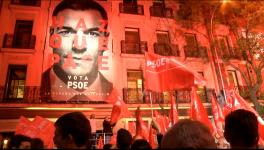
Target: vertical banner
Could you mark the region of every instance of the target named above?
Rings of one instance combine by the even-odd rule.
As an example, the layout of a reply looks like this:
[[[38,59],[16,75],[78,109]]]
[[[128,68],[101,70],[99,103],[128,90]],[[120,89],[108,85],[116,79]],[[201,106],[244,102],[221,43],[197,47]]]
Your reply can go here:
[[[79,101],[92,102],[104,102],[111,93],[113,86],[111,81],[112,55],[112,50],[109,49],[111,38],[110,28],[108,24],[109,18],[107,12],[111,11],[108,2],[99,2],[91,0],[66,0],[58,1],[51,1],[51,10],[49,16],[49,29],[47,32],[47,39],[46,48],[44,52],[44,58],[43,71],[41,85],[41,95],[42,101],[55,102]]]

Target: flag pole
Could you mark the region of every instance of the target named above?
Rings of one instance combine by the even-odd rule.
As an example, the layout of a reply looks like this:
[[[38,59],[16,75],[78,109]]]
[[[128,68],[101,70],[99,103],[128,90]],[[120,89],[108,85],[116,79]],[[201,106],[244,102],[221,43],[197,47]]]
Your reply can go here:
[[[153,119],[153,113],[152,100],[152,92],[150,92],[150,98],[151,110],[151,115]]]
[[[153,119],[153,112],[152,99],[152,92],[151,90],[149,95],[150,97],[149,96],[150,100],[151,112],[151,116]],[[146,52],[148,51],[144,51],[144,58],[146,58]],[[146,62],[146,59],[145,60]],[[146,63],[145,62],[145,64],[146,64]],[[146,66],[145,67],[146,69]]]

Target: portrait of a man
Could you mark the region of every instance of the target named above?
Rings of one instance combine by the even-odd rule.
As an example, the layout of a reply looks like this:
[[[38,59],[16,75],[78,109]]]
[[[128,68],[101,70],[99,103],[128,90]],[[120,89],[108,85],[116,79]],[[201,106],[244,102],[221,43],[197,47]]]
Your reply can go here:
[[[42,99],[49,101],[56,101],[60,102],[65,101],[75,101],[96,102],[100,102],[104,103],[104,101],[111,93],[114,85],[109,81],[104,76],[100,71],[101,68],[105,69],[103,65],[107,64],[107,58],[103,56],[105,46],[105,42],[109,36],[109,32],[107,32],[107,23],[108,19],[106,10],[97,2],[90,0],[62,0],[55,8],[52,14],[52,25],[50,28],[49,44],[53,53],[48,56],[50,58],[48,62],[53,62],[50,68],[49,68],[43,73],[41,85]]]

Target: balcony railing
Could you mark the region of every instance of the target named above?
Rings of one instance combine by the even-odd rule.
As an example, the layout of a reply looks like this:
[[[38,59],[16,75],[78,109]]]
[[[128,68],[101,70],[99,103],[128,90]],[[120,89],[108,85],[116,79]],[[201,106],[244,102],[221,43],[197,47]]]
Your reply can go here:
[[[143,99],[143,94],[142,89],[132,88],[123,88],[123,90],[124,102],[129,104],[140,103],[145,103],[145,99]]]
[[[128,42],[124,40],[122,40],[121,43],[121,51],[122,53],[131,54],[145,54],[143,53],[147,51],[147,43],[146,41],[136,42]]]
[[[160,55],[167,56],[180,56],[180,53],[178,45],[174,44],[166,43],[154,43],[154,49],[155,53]]]
[[[143,5],[138,5],[135,3],[119,3],[119,12],[122,13],[133,14],[140,15],[144,15],[144,12]]]
[[[45,93],[43,91],[42,93],[39,86],[26,86],[25,85],[23,98],[15,99],[8,99],[5,95],[6,88],[4,86],[0,86],[0,103],[33,103],[31,104],[38,103],[57,103],[59,102],[57,101],[51,101],[47,99],[42,99],[46,96],[44,95],[40,95]],[[150,104],[149,93],[150,92],[146,92],[145,96],[143,93],[144,89],[127,88],[123,88],[123,99],[125,103],[132,104]],[[178,90],[176,92],[177,97],[176,98],[176,102],[179,103],[189,103],[191,99],[190,96],[190,91]],[[165,96],[161,93],[156,92],[152,92],[152,103],[155,104],[169,104],[169,101],[165,99]],[[211,94],[213,90],[207,89],[203,92],[199,93],[202,102],[211,102],[210,98],[210,94]],[[88,102],[82,101],[84,102],[76,101],[70,101],[70,102],[65,100],[58,103],[84,103],[90,104],[89,100]]]
[[[207,48],[205,47],[196,47],[184,46],[184,48],[185,56],[188,57],[203,58],[208,58],[207,52]]]
[[[123,98],[126,104],[139,104],[143,103],[145,104],[149,104],[151,103],[150,101],[149,92],[145,92],[145,95],[142,94],[142,92],[138,92],[138,89],[134,89],[124,88],[123,91]],[[190,103],[191,101],[191,91],[185,90],[177,90],[176,93],[176,102],[179,103]],[[151,92],[152,96],[152,102],[154,104],[169,104],[169,100],[167,99],[165,99],[165,95],[162,93],[155,92]],[[210,96],[212,95],[213,91],[212,89],[207,89],[197,94],[199,95],[202,102],[211,102],[211,98]],[[137,92],[139,93],[137,96]],[[135,96],[130,96],[133,95]]]
[[[229,48],[229,53],[225,53],[221,55],[223,56],[219,55],[224,59],[240,59],[238,60],[242,59],[242,57],[241,52],[237,49]]]
[[[5,96],[5,91],[6,91],[5,87],[1,86],[0,89],[0,102],[8,103],[8,102],[25,103],[40,103],[40,87],[38,86],[25,86],[24,89],[24,93],[23,98],[16,98],[18,99],[13,98],[11,99],[6,97],[8,96]]]
[[[41,4],[41,0],[11,0],[11,4],[20,5],[30,6],[34,6],[39,7]]]
[[[15,41],[14,36],[13,34],[5,34],[4,38],[3,47],[4,48],[18,48],[29,49],[33,49],[35,48],[36,36],[34,35],[30,36],[30,38],[28,39],[24,39],[19,42]]]
[[[173,12],[172,8],[167,8],[160,6],[151,6],[150,9],[150,14],[151,16],[160,17],[169,18],[173,18]]]

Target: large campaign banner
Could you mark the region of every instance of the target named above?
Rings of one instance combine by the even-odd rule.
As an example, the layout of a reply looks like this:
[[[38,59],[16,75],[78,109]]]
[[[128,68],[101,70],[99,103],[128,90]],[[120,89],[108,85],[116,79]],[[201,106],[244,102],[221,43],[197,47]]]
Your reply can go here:
[[[111,35],[109,23],[109,17],[107,13],[111,10],[107,2],[87,1],[72,1],[69,4],[69,0],[58,0],[56,1],[51,1],[51,8],[49,16],[49,20],[44,55],[43,71],[41,85],[41,97],[42,101],[55,102],[82,101],[89,102],[104,102],[107,97],[111,94],[113,87],[111,74],[112,62],[112,51],[109,47],[111,39]]]

